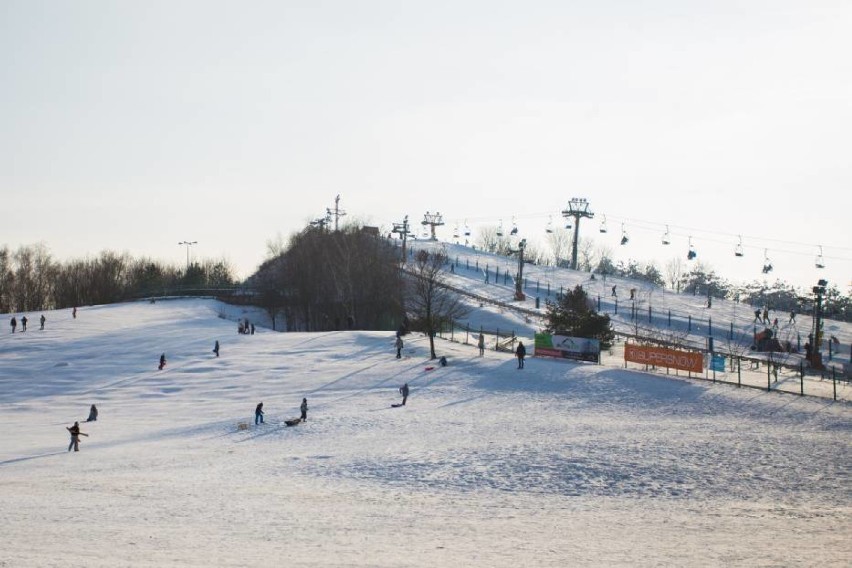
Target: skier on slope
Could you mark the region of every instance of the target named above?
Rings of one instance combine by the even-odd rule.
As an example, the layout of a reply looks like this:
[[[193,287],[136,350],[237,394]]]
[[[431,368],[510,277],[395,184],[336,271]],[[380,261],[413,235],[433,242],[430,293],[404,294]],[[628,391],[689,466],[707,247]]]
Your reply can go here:
[[[158,369],[161,370],[166,366],[166,360],[164,352],[160,357]]]
[[[301,419],[303,422],[307,420],[307,413],[308,407],[306,398],[303,398],[302,402],[300,406],[301,415]]]
[[[260,402],[257,406],[255,412],[255,425],[264,423],[264,419],[263,402]]]

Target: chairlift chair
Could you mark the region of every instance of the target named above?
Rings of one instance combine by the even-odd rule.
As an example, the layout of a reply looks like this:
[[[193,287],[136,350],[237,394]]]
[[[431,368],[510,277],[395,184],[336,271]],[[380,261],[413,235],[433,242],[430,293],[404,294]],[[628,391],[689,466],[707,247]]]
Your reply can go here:
[[[621,245],[625,245],[629,242],[629,238],[624,227],[624,225],[622,222],[622,235],[620,243]]]
[[[742,239],[740,235],[739,239],[739,243],[736,245],[735,250],[735,256],[738,257],[743,257],[744,253],[742,243]]]
[[[459,239],[459,229],[457,224],[454,228],[453,233],[453,238],[455,239]]]
[[[691,241],[691,235],[689,238],[689,247],[687,255],[687,259],[689,260],[693,260],[697,257],[697,253]]]
[[[514,217],[513,216],[512,224],[512,228],[510,231],[510,235],[517,235],[518,233],[518,229],[514,219]]]
[[[503,233],[502,220],[500,220],[500,223],[497,229],[496,234],[497,237],[503,237]]]
[[[822,252],[822,246],[819,246],[819,253],[816,258],[815,262],[815,266],[816,268],[821,269],[825,268],[825,265]]]
[[[607,216],[603,215],[599,230],[600,233],[607,233],[606,217]]]
[[[772,263],[768,257],[768,249],[765,249],[765,255],[764,264],[762,270],[762,274],[766,274],[772,271],[773,269]]]
[[[471,232],[466,220],[465,219],[464,235],[465,237],[469,237],[471,234]]]
[[[548,223],[546,227],[546,233],[550,234],[553,233],[553,227],[552,216],[550,216]]]
[[[667,224],[665,233],[662,237],[662,244],[665,245],[669,245],[671,241],[670,240],[670,234],[668,225]]]

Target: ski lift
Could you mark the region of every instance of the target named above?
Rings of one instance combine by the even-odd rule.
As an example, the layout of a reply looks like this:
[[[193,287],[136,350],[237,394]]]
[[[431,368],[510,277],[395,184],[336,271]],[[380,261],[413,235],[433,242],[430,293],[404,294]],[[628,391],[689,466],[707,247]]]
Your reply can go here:
[[[458,225],[455,225],[453,232],[453,238],[455,239],[459,239],[459,229]]]
[[[502,220],[501,218],[500,223],[497,229],[496,236],[499,237],[503,237],[503,231]]]
[[[464,235],[465,237],[469,237],[471,234],[470,229],[467,223],[467,220],[465,220]]]
[[[821,269],[825,268],[825,266],[822,251],[822,246],[819,246],[819,253],[816,258],[815,263],[815,267],[819,269]]]
[[[738,257],[743,257],[744,253],[742,243],[742,238],[743,237],[739,236],[739,242],[736,246],[735,249],[735,256]]]
[[[697,256],[697,252],[696,252],[691,240],[691,236],[689,236],[689,247],[687,255],[687,259],[690,260],[694,260]]]
[[[628,244],[629,238],[626,231],[624,227],[624,224],[622,222],[622,235],[620,243],[622,245]]]
[[[773,270],[773,267],[771,262],[769,258],[768,257],[768,249],[765,249],[765,254],[764,265],[762,269],[762,274],[767,274]]]
[[[668,225],[666,225],[666,231],[664,235],[662,237],[662,244],[665,245],[669,245],[671,241],[670,238],[670,233]]]
[[[550,216],[549,219],[548,223],[546,227],[546,233],[551,234],[554,232],[553,227],[552,216]]]
[[[513,220],[512,222],[513,226],[510,232],[510,235],[517,235],[518,233],[518,229],[513,216]]]
[[[604,214],[602,217],[602,221],[599,228],[599,232],[602,233],[607,233],[606,217]],[[571,227],[566,227],[569,228]]]

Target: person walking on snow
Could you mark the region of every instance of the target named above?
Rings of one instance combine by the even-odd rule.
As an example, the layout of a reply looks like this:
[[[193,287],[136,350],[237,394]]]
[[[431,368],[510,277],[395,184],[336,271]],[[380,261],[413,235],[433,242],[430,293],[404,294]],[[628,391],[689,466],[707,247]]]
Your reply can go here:
[[[22,332],[25,332],[27,328],[27,324],[28,320],[26,316],[23,316],[21,319],[22,328]]]
[[[307,413],[308,407],[306,398],[303,398],[302,402],[300,406],[301,415],[301,419],[303,422],[307,420]]]
[[[765,325],[769,325],[769,314],[768,307],[764,307],[762,320]]]
[[[255,426],[259,423],[264,423],[264,419],[263,404],[261,401],[257,406],[255,412]]]
[[[478,341],[479,354],[480,358],[484,356],[485,346],[485,341],[484,334],[480,333]]]
[[[76,318],[77,310],[76,306],[74,306],[72,312],[72,316],[75,320]]]
[[[12,329],[12,333],[14,334],[16,330],[17,324],[17,319],[13,316],[10,321],[10,325]]]
[[[97,407],[93,404],[91,406],[89,415],[86,421],[87,422],[97,421],[98,411]]]
[[[409,387],[407,383],[406,383],[401,387],[400,386],[399,391],[403,398],[401,404],[403,407],[406,403],[409,393]]]
[[[789,323],[794,324],[796,323],[796,313],[794,310],[790,312],[790,316]]]
[[[71,440],[67,451],[69,451],[73,448],[75,452],[79,450],[79,436],[81,435],[88,436],[80,431],[79,423],[75,421],[72,427],[65,427],[69,432],[71,436]]]
[[[219,352],[220,348],[218,340],[216,340],[214,345],[213,352],[215,353],[216,357],[219,357]]]
[[[516,350],[516,355],[518,359],[518,369],[524,369],[524,358],[526,354],[526,350],[523,342],[519,342],[518,346]]]
[[[161,370],[166,366],[166,360],[164,352],[160,357],[158,369]]]
[[[45,316],[42,314],[40,318],[40,322],[41,326],[40,329],[44,331],[44,327],[46,320]]]
[[[396,358],[399,359],[401,358],[401,351],[404,345],[404,343],[401,337],[402,336],[397,335],[395,343],[396,351]]]

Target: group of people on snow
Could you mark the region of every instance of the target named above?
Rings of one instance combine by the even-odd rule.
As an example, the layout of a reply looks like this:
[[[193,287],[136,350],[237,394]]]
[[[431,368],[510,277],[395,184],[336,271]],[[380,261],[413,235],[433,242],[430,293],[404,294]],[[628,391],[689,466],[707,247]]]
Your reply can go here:
[[[246,318],[244,320],[240,320],[238,324],[238,334],[247,334],[254,335],[255,331],[255,325]]]

